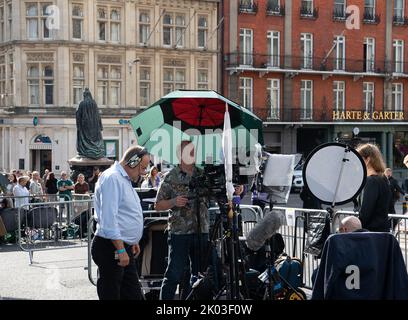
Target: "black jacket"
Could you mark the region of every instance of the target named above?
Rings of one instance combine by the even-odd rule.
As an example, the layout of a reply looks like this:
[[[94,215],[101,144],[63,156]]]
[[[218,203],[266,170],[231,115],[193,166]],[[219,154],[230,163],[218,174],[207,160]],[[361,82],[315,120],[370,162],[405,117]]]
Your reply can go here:
[[[370,231],[379,232],[387,232],[391,229],[388,220],[388,215],[391,204],[391,193],[388,180],[385,176],[378,176],[374,175],[368,177],[362,194],[362,198],[359,218],[361,219],[362,227]]]
[[[389,233],[355,232],[331,235],[326,242],[323,250],[322,257],[313,290],[312,299],[317,300],[329,299],[342,300],[408,300],[408,275],[399,244],[393,235]],[[350,283],[350,276],[360,280],[359,289],[347,287]],[[359,271],[359,275],[354,271],[345,271],[350,266],[356,266]],[[358,284],[354,281],[354,285]]]

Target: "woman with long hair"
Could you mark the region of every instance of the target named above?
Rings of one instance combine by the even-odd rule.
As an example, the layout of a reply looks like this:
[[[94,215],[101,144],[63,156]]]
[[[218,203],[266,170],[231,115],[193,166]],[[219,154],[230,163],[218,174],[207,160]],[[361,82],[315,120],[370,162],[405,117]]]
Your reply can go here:
[[[142,188],[158,188],[160,184],[160,177],[158,173],[159,173],[157,167],[153,166],[150,170],[149,174],[145,177],[145,181],[143,181],[142,186]]]
[[[392,198],[388,180],[384,175],[385,165],[382,155],[378,147],[373,144],[368,143],[357,146],[357,150],[364,160],[367,170],[367,178],[365,186],[360,199],[361,205],[360,213],[359,217],[362,223],[362,228],[376,232],[390,232],[390,224],[388,220],[388,215],[390,208]]]

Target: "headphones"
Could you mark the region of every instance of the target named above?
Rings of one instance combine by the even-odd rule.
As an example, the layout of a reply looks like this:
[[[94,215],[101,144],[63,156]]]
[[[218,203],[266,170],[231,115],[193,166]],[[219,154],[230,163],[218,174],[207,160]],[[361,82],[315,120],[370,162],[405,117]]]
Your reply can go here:
[[[144,156],[148,154],[148,152],[146,148],[143,148],[142,150],[134,155],[127,161],[127,165],[131,168],[133,169],[133,168],[137,167],[140,163],[143,157]]]

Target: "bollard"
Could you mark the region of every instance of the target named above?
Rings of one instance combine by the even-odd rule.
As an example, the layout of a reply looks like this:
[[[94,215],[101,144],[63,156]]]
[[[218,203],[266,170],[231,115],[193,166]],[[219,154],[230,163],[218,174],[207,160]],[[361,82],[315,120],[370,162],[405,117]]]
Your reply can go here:
[[[405,195],[404,198],[402,205],[402,209],[403,213],[401,214],[407,214],[408,212],[408,195]]]

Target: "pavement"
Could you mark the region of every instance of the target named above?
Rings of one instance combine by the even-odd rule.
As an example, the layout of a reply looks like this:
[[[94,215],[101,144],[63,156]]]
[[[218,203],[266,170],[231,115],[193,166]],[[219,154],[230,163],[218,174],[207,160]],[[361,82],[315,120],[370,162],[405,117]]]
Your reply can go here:
[[[88,279],[87,270],[83,270],[87,265],[87,247],[35,252],[34,257],[33,264],[29,265],[29,254],[20,250],[17,245],[3,245],[0,245],[0,300],[20,299],[39,300],[93,300],[97,299],[96,287],[92,285]]]

